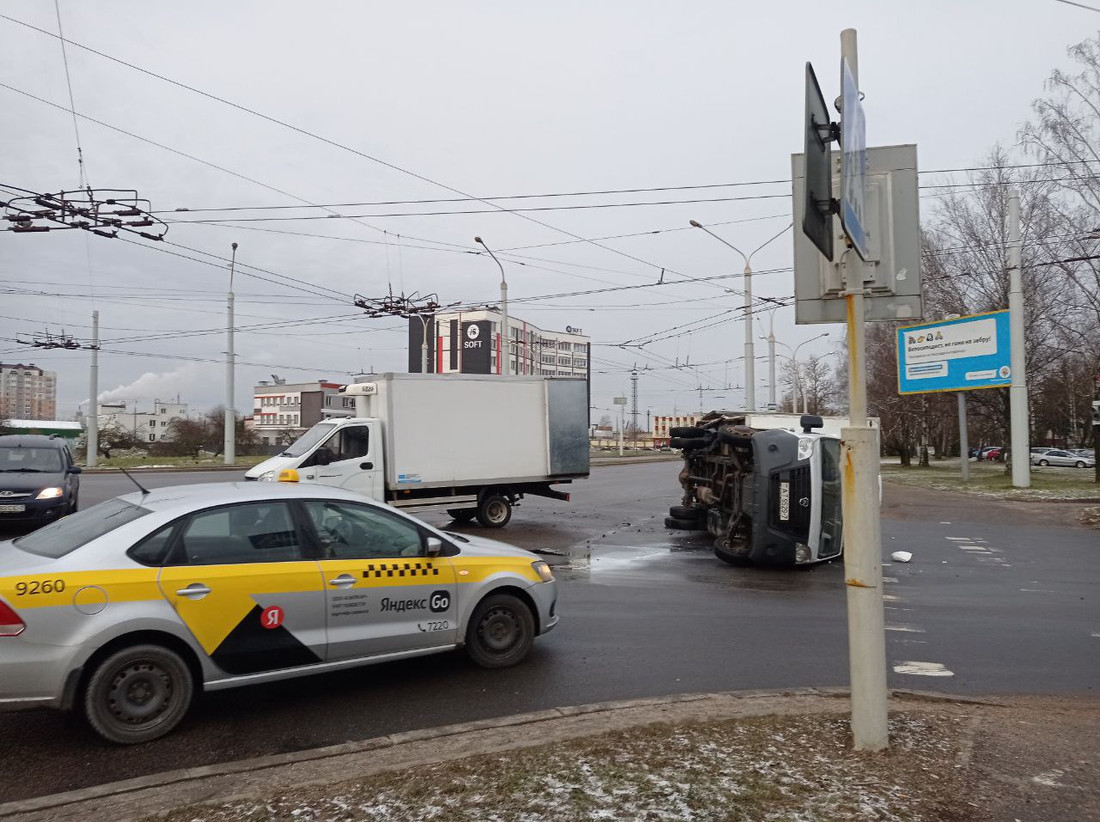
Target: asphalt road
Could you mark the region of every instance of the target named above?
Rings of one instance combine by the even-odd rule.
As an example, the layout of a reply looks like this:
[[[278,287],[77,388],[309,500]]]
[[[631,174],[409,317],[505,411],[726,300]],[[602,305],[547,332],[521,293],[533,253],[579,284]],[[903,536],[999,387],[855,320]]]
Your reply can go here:
[[[561,627],[539,639],[531,658],[515,669],[485,672],[456,653],[205,695],[172,736],[143,746],[119,748],[103,743],[73,717],[45,711],[0,715],[0,802],[173,769],[326,745],[384,734],[550,707],[616,699],[714,690],[846,685],[847,679],[845,588],[839,562],[797,571],[732,568],[714,559],[705,534],[667,531],[662,521],[669,505],[677,503],[677,462],[596,468],[590,480],[575,484],[572,502],[524,501],[505,530],[493,534],[526,548],[549,551],[560,580]],[[1069,526],[1071,506],[1013,506],[887,485],[884,503],[883,538],[889,686],[964,694],[1023,693],[1066,694],[1090,692],[1100,680],[1100,577],[1097,532]],[[130,489],[126,477],[87,475],[82,486],[82,506]],[[214,473],[142,474],[147,485],[230,480],[233,475]],[[914,553],[910,564],[890,563],[889,554],[900,549]]]

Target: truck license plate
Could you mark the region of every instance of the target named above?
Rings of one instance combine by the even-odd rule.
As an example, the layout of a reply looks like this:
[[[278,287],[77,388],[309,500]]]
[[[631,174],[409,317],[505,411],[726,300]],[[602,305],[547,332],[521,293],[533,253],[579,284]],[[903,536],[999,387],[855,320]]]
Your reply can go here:
[[[0,513],[24,513],[26,507],[24,504],[0,504]]]
[[[788,482],[780,482],[779,509],[779,519],[782,521],[788,521],[790,512],[790,490]]]

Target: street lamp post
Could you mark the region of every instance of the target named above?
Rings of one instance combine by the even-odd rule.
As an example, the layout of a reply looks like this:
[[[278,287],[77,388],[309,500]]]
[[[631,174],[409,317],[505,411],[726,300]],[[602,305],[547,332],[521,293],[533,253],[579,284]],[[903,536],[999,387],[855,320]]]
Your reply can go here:
[[[802,414],[808,414],[808,398],[801,381],[800,366],[797,355],[801,347],[811,342],[829,336],[827,331],[800,343],[792,349],[787,344],[774,340],[774,335],[770,336],[769,341],[771,346],[772,356],[771,368],[774,376],[774,345],[778,344],[792,352],[790,358],[794,367],[796,393],[802,398]],[[792,411],[797,412],[797,403],[792,400]]]
[[[791,224],[746,255],[735,246],[720,237],[695,220],[689,220],[691,226],[702,230],[739,254],[744,262],[744,293],[745,331],[744,354],[746,369],[746,411],[755,411],[755,376],[752,319],[753,315],[751,281],[751,257],[791,228]]]
[[[479,235],[473,239],[486,250],[500,268],[501,274],[501,281],[500,288],[501,298],[502,348],[501,356],[503,360],[501,371],[503,376],[508,376],[510,372],[510,335],[507,300],[507,286],[504,268],[493,252],[488,247]]]

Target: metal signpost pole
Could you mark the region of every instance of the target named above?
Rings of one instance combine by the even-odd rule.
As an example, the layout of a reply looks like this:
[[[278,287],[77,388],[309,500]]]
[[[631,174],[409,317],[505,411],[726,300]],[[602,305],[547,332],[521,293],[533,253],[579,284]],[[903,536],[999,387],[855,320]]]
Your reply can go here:
[[[842,430],[843,509],[845,550],[844,558],[847,599],[853,745],[856,750],[883,750],[888,743],[886,668],[878,474],[879,470],[878,430],[868,426],[863,281],[862,263],[851,249],[841,254],[845,273],[849,384],[849,427]],[[853,28],[841,32],[841,52],[858,87],[857,33]],[[857,112],[844,110],[842,114],[842,131],[857,120]]]
[[[226,365],[226,397],[224,413],[224,436],[223,449],[225,465],[233,465],[235,461],[235,447],[234,368],[234,305],[233,280],[237,243],[233,241],[231,245],[232,251],[230,268],[229,287],[227,295],[227,342]]]
[[[1024,308],[1021,269],[1020,208],[1018,190],[1013,189],[1008,192],[1008,239],[1009,294],[1011,370],[1010,403],[1010,450],[1013,486],[1019,488],[1030,487],[1029,427],[1028,420],[1024,334]]]
[[[961,477],[963,482],[969,482],[969,454],[967,420],[967,405],[965,392],[961,391],[957,393],[958,403],[958,410],[960,445],[961,469]]]
[[[97,463],[98,441],[98,368],[99,332],[99,314],[97,310],[92,312],[92,340],[89,403],[89,412],[87,416],[86,451],[85,463],[87,467],[95,467]]]

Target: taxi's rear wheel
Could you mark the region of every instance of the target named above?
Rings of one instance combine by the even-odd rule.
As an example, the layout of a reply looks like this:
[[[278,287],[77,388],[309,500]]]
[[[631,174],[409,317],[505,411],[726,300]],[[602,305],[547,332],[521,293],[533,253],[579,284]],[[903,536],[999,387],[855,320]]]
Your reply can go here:
[[[475,609],[467,630],[466,641],[467,653],[475,663],[486,668],[502,668],[517,664],[527,656],[534,642],[535,625],[534,618],[528,606],[517,597],[507,594],[495,594],[485,598]]]
[[[192,674],[185,661],[175,652],[157,645],[134,645],[111,654],[96,667],[88,681],[84,694],[84,712],[91,727],[103,738],[119,744],[134,744],[150,741],[169,733],[185,715],[190,705],[194,688]]]

